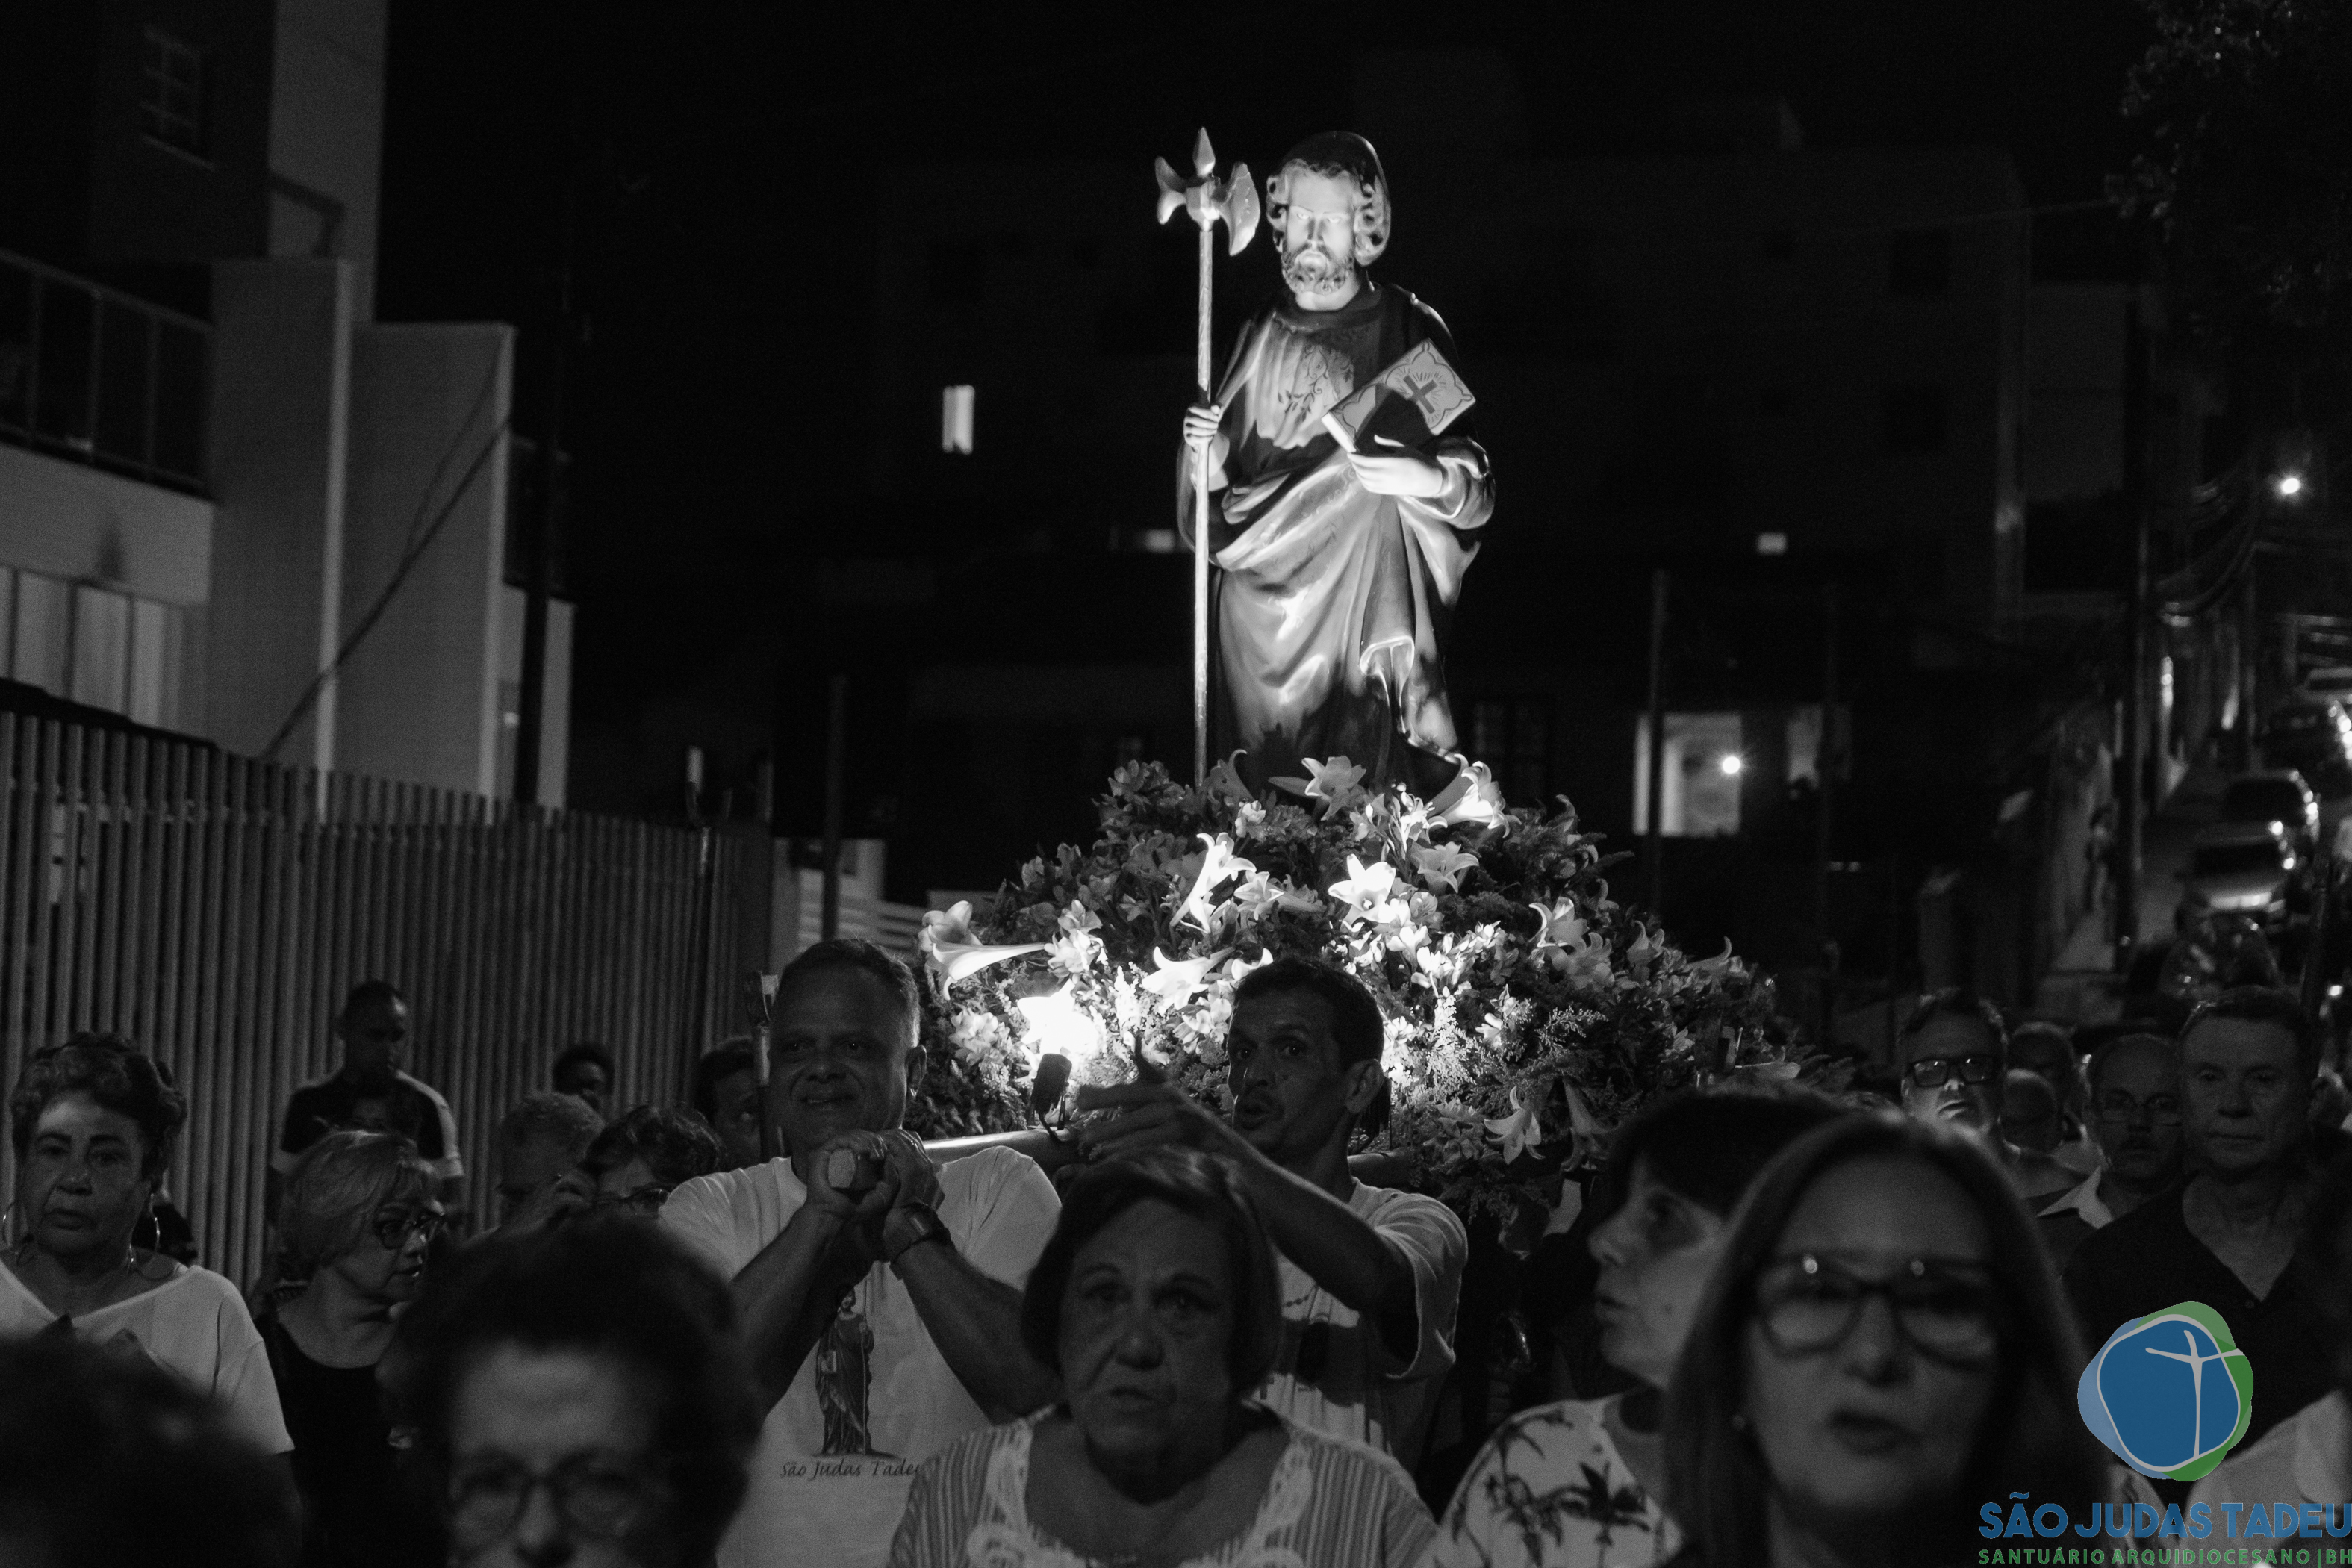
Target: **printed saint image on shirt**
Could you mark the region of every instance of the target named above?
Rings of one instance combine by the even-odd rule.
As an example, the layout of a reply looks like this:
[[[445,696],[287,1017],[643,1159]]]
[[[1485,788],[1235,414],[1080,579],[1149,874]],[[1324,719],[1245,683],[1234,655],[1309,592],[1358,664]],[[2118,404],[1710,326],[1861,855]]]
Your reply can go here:
[[[824,1421],[823,1455],[879,1455],[871,1443],[870,1396],[875,1337],[853,1294],[845,1300],[842,1309],[829,1325],[815,1352],[816,1393]]]

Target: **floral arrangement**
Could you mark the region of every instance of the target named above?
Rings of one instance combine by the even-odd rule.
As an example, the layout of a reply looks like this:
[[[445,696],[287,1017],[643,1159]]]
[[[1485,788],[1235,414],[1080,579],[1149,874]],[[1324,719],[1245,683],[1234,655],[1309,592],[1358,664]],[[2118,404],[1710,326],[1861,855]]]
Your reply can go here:
[[[1227,762],[1199,789],[1175,783],[1158,763],[1123,765],[1110,781],[1095,843],[1030,861],[982,913],[967,903],[929,915],[920,942],[937,993],[932,1077],[926,1088],[930,1131],[979,1131],[1024,1126],[1040,1058],[1058,1053],[1078,1084],[1161,1073],[1203,1101],[1224,1103],[1224,1039],[1236,984],[1250,971],[1288,952],[1318,953],[1342,965],[1372,990],[1388,1021],[1389,1117],[1366,1145],[1410,1157],[1423,1185],[1463,1212],[1507,1219],[1556,1198],[1562,1172],[1596,1160],[1608,1130],[1653,1097],[1704,1079],[1814,1076],[1822,1064],[1796,1054],[1773,1012],[1771,989],[1729,953],[1695,961],[1609,893],[1601,836],[1582,831],[1566,800],[1552,816],[1507,806],[1484,764],[1472,764],[1436,799],[1363,788],[1363,770],[1336,756],[1256,796]]]

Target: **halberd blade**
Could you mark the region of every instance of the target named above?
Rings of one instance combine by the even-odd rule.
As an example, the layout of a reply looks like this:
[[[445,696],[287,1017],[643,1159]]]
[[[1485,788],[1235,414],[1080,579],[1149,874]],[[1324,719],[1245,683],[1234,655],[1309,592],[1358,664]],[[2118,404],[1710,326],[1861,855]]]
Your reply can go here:
[[[1256,185],[1246,164],[1236,163],[1231,173],[1225,206],[1225,215],[1229,234],[1229,255],[1238,255],[1251,241],[1260,222],[1261,204]]]

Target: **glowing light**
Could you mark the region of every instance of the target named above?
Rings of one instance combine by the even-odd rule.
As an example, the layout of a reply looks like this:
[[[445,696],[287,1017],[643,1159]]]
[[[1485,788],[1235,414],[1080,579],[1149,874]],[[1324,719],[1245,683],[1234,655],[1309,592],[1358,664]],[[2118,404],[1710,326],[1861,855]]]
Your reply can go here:
[[[1718,760],[1718,769],[1726,777],[1736,777],[1741,774],[1744,770],[1744,759],[1736,753],[1727,753]]]
[[[1786,532],[1779,531],[1759,532],[1756,537],[1756,551],[1759,555],[1776,556],[1787,554],[1789,550],[1789,537]]]
[[[1075,1003],[1073,985],[1066,984],[1048,994],[1020,999],[1016,1004],[1024,1023],[1024,1045],[1031,1053],[1033,1064],[1047,1054],[1059,1054],[1075,1062],[1090,1059],[1105,1049],[1106,1038],[1100,1025]]]
[[[2282,498],[2293,498],[2301,494],[2305,487],[2304,478],[2298,473],[2289,472],[2278,476],[2273,482],[2275,492]]]

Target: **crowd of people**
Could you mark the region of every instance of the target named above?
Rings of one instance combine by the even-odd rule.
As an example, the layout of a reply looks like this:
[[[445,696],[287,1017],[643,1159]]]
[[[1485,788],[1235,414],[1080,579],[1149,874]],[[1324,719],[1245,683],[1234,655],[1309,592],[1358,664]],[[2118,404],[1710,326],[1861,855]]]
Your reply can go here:
[[[929,1149],[904,1125],[924,1068],[919,979],[888,952],[851,939],[810,948],[780,978],[766,1054],[738,1038],[702,1057],[684,1106],[614,1106],[616,1061],[603,1045],[571,1047],[496,1125],[496,1227],[469,1236],[456,1118],[446,1098],[404,1071],[408,1005],[382,981],[354,989],[335,1021],[342,1064],[286,1105],[268,1180],[271,1267],[243,1289],[170,1248],[164,1178],[188,1108],[165,1070],[128,1039],[89,1034],[33,1052],[8,1099],[16,1180],[0,1250],[0,1558],[71,1568],[96,1563],[824,1565],[882,1568],[1487,1568],[1670,1563],[1717,1568],[1977,1562],[1983,1506],[2017,1496],[2139,1529],[2189,1489],[2130,1472],[2096,1442],[2075,1406],[2084,1354],[2128,1320],[2195,1300],[2220,1310],[2257,1373],[2245,1441],[2194,1493],[2208,1500],[2340,1502],[2352,1492],[2352,1174],[2318,1026],[2280,992],[2226,991],[2170,1033],[2124,1034],[2081,1056],[2069,1034],[1952,993],[1926,997],[1901,1030],[1896,1095],[1832,1098],[1780,1085],[1688,1089],[1616,1129],[1601,1168],[1569,1184],[1518,1304],[1554,1351],[1543,1396],[1490,1424],[1482,1388],[1441,1419],[1473,1247],[1454,1210],[1350,1159],[1384,1102],[1380,1008],[1343,971],[1301,957],[1255,968],[1235,992],[1222,1110],[1159,1081],[1080,1089],[1075,1159],[1050,1173],[1009,1145]]]

